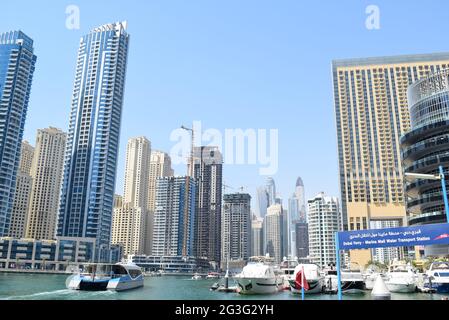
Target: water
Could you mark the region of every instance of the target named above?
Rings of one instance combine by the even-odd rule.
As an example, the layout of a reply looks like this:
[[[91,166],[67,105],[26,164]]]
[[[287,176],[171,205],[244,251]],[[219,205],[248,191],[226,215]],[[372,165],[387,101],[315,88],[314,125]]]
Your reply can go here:
[[[300,300],[302,295],[293,295],[289,290],[270,295],[262,295],[246,296],[235,293],[225,293],[210,291],[210,286],[217,280],[193,280],[185,276],[146,277],[144,287],[132,290],[121,292],[108,291],[92,292],[68,290],[64,285],[68,275],[26,274],[0,273],[0,300],[123,300],[240,300]],[[439,300],[446,296],[435,294],[412,293],[414,294],[392,294],[392,300]],[[307,300],[330,300],[337,299],[337,295],[326,295],[306,295]],[[367,299],[372,299],[368,290],[364,295],[343,296],[344,300]]]

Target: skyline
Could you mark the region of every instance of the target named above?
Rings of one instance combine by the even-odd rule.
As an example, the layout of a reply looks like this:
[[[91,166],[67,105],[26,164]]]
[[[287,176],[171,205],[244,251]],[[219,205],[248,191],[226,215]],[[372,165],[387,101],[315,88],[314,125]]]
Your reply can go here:
[[[447,50],[439,40],[444,25],[438,17],[444,10],[436,10],[436,6],[449,7],[442,1],[434,1],[423,6],[403,2],[392,4],[380,0],[381,30],[369,30],[365,28],[367,2],[340,5],[330,3],[320,13],[318,21],[310,20],[317,15],[304,13],[320,9],[314,4],[302,11],[302,4],[290,3],[284,7],[270,6],[265,2],[255,7],[250,2],[237,7],[235,2],[224,5],[199,2],[192,4],[178,4],[173,11],[164,4],[154,3],[122,8],[120,17],[110,12],[117,12],[117,3],[106,7],[103,1],[92,4],[82,1],[76,1],[81,13],[81,29],[68,31],[65,26],[67,1],[50,8],[45,21],[36,21],[32,4],[19,17],[18,10],[9,4],[5,4],[8,16],[0,18],[0,31],[21,29],[34,40],[35,52],[38,58],[25,129],[25,139],[33,143],[37,129],[54,126],[67,131],[76,54],[79,38],[97,25],[123,20],[128,20],[131,42],[119,153],[116,193],[122,193],[126,146],[128,138],[145,135],[156,149],[169,152],[174,143],[169,140],[170,132],[183,124],[189,126],[194,120],[202,120],[204,128],[267,128],[279,128],[280,153],[278,174],[273,176],[285,207],[289,196],[293,193],[297,176],[302,176],[307,200],[322,191],[340,197],[338,186],[338,168],[332,90],[331,63],[333,59],[440,52]],[[256,187],[265,184],[266,177],[258,174],[258,166],[225,166],[223,172],[225,183],[237,189],[242,185],[246,186],[245,191],[251,194],[254,209]],[[406,24],[416,18],[430,17],[427,13],[433,15],[424,24]],[[173,165],[177,175],[185,175],[185,164]],[[427,36],[416,46],[412,40],[421,33]],[[62,37],[55,55],[53,40]],[[322,119],[322,124],[317,126],[306,119]],[[173,19],[179,19],[178,28],[172,29]],[[407,18],[399,13],[405,8],[409,8]],[[252,18],[250,26],[246,18],[253,14],[259,18]],[[309,35],[307,26],[318,28]],[[188,117],[180,112],[190,107]],[[268,27],[263,24],[269,19],[274,20]],[[301,44],[311,44],[309,52]],[[377,46],[380,39],[388,45]],[[49,123],[47,114],[55,115]],[[227,25],[231,16],[234,26]],[[219,109],[227,111],[216,116]],[[214,38],[215,32],[219,32],[220,37]],[[201,27],[208,24],[209,31]],[[54,33],[48,38],[48,30]],[[306,105],[317,105],[313,109]],[[179,113],[179,119],[172,116]],[[48,92],[53,92],[49,100]]]

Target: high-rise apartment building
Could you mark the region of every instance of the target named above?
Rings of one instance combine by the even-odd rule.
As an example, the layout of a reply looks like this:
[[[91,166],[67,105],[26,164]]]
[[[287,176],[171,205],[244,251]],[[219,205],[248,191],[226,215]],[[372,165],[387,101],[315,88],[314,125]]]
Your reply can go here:
[[[0,237],[8,235],[10,226],[16,185],[16,178],[19,165],[21,150],[24,127],[27,113],[30,94],[33,75],[35,69],[36,57],[33,52],[33,40],[20,31],[12,31],[0,34],[0,150]]]
[[[263,256],[264,254],[263,237],[263,219],[255,215],[253,215],[251,223],[251,256]]]
[[[124,193],[123,202],[133,207],[147,208],[148,204],[148,189],[150,173],[150,164],[151,144],[147,137],[129,138],[127,147],[125,169]]]
[[[32,187],[26,229],[26,237],[40,240],[43,239],[54,239],[56,234],[56,224],[58,211],[60,190],[66,143],[66,133],[56,128],[51,127],[44,129],[38,129],[37,134],[34,156],[31,168]]]
[[[26,141],[22,141],[21,154],[18,172],[17,174],[16,185],[12,214],[9,232],[9,236],[15,238],[21,238],[25,236],[25,232],[27,220],[32,186],[31,168],[32,160],[33,162],[34,148]]]
[[[293,256],[291,257],[297,256],[296,233],[296,222],[302,222],[306,223],[307,219],[306,215],[305,202],[305,198],[304,185],[301,177],[298,177],[296,181],[295,191],[292,195],[288,200],[288,214],[287,219],[288,227],[288,231],[285,236],[286,236],[287,246],[287,250],[286,254]]]
[[[346,230],[368,229],[371,221],[380,221],[399,220],[403,226],[407,223],[403,191],[403,172],[400,153],[400,137],[410,130],[410,115],[408,107],[407,90],[409,85],[435,71],[449,67],[449,53],[413,55],[374,58],[333,60],[333,78],[335,111],[338,141],[339,169],[343,222]],[[363,266],[372,258],[370,250],[352,250],[350,254],[350,260]]]
[[[309,240],[308,223],[302,222],[297,222],[294,224],[295,228],[295,233],[296,239],[295,243],[296,247],[295,254],[298,258],[305,258],[309,256]]]
[[[95,256],[101,261],[107,259],[110,244],[113,206],[122,109],[123,102],[129,37],[126,30],[127,26],[126,22],[119,22],[100,26],[94,29],[88,34],[82,37],[80,41],[70,116],[58,222],[58,236],[95,238],[98,252]]]
[[[267,214],[264,218],[263,226],[264,238],[264,244],[265,254],[269,254],[274,259],[276,263],[281,263],[283,256],[283,236],[282,238],[284,224],[283,221],[283,210],[281,204],[272,204],[267,210]]]
[[[326,196],[324,193],[320,193],[315,197],[308,200],[308,212],[309,254],[311,262],[315,263],[322,267],[337,263],[336,262],[335,239],[335,233],[341,229],[340,212],[338,198]]]
[[[123,205],[123,196],[118,194],[115,194],[114,197],[114,203],[113,207],[116,208],[121,208]]]
[[[142,254],[151,254],[151,242],[152,234],[148,207],[148,193],[150,162],[150,154],[151,150],[150,142],[146,137],[129,138],[127,147],[125,169],[124,197],[120,200],[115,196],[115,205],[121,205],[114,208],[114,212],[112,226],[112,236],[111,243],[121,245],[123,248],[124,255]]]
[[[156,186],[156,179],[162,177],[170,177],[174,175],[174,170],[172,169],[171,160],[170,156],[166,153],[161,151],[152,150],[150,160],[149,180],[148,193],[148,207],[150,212],[154,212],[155,208]]]
[[[156,184],[156,193],[153,236],[152,251],[152,255],[160,257],[167,256],[172,256],[189,257],[193,256],[194,233],[195,219],[195,201],[196,185],[193,179],[188,176],[182,176],[180,177],[162,177],[157,179]]]
[[[221,230],[222,198],[222,156],[218,148],[213,146],[202,146],[193,148],[194,178],[197,184],[196,195],[194,254],[197,257],[206,258],[216,267],[220,266],[221,252]]]
[[[146,240],[149,235],[147,232],[147,227],[148,211],[144,208],[131,206],[130,203],[125,203],[123,206],[114,208],[112,228],[111,243],[121,245],[125,256],[132,255],[146,254],[145,249]]]
[[[226,263],[232,261],[240,261],[245,262],[249,259],[251,250],[251,197],[249,194],[241,193],[237,193],[233,194],[225,194],[223,197],[223,206],[221,235],[222,247],[221,267],[224,269],[226,267]]]

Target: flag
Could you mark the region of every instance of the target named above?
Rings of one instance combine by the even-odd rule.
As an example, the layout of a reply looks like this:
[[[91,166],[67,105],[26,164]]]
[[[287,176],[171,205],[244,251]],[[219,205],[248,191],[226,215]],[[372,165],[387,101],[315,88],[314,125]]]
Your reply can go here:
[[[297,288],[299,289],[304,288],[305,291],[309,290],[309,285],[305,277],[304,268],[302,268],[296,275],[295,283]]]

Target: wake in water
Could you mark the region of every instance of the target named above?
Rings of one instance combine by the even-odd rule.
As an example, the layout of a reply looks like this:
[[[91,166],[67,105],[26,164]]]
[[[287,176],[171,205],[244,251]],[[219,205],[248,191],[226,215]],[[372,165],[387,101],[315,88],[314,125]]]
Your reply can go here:
[[[65,299],[101,299],[116,294],[116,292],[107,290],[108,291],[102,291],[84,292],[76,291],[68,289],[63,289],[61,290],[57,290],[45,292],[41,292],[27,295],[13,296],[7,298],[2,300],[47,300],[56,299],[60,300]]]

